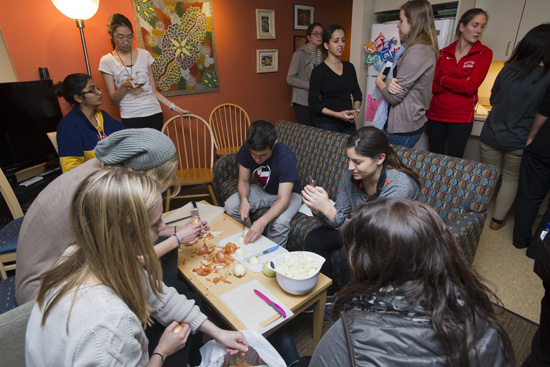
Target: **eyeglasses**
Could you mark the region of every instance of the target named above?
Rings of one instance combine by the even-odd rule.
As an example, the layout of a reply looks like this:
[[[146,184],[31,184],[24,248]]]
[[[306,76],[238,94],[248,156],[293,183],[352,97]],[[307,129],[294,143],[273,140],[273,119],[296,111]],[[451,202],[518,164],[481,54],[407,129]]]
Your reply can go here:
[[[322,32],[314,32],[310,34],[313,36],[321,36],[322,34]]]
[[[94,86],[89,89],[89,90],[81,92],[80,94],[82,95],[85,94],[89,94],[93,93],[100,94],[102,90],[102,88],[98,86]]]
[[[134,35],[132,35],[134,34],[125,36],[121,35],[117,35],[115,38],[120,42],[127,41],[132,41],[134,39]]]

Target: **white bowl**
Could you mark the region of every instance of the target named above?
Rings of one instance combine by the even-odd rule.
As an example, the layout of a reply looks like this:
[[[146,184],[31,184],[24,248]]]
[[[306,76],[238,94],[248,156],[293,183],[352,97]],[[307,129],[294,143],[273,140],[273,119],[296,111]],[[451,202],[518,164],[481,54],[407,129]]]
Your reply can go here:
[[[325,261],[323,257],[315,253],[304,251],[295,251],[279,255],[268,262],[268,267],[276,272],[276,278],[279,285],[282,289],[291,294],[300,295],[308,293],[315,287],[318,281],[320,269]],[[296,256],[298,254],[306,254],[315,260],[319,268],[315,275],[305,279],[293,279],[282,274],[277,271],[277,264],[288,257]]]

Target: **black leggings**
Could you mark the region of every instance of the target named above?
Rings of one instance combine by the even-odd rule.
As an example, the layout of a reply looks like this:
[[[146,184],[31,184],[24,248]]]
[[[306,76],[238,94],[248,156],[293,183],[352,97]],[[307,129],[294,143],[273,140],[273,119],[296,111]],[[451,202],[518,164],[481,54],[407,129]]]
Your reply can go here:
[[[158,113],[150,116],[131,118],[121,118],[121,123],[127,128],[152,128],[161,131],[164,123],[162,111]]]
[[[318,227],[307,234],[305,241],[305,250],[318,254],[324,257],[326,260],[321,268],[321,273],[330,278],[333,279],[335,288],[338,289],[348,283],[350,279],[350,272],[348,260],[344,249],[340,231],[332,228],[324,227]],[[338,261],[338,272],[336,272],[332,265],[332,252],[340,250],[340,253]]]
[[[294,103],[293,105],[295,114],[297,119],[297,122],[308,126],[315,126],[315,114],[310,110],[308,106],[306,106]]]
[[[473,127],[473,123],[455,123],[441,122],[432,120],[428,120],[428,134],[430,151],[435,153],[444,154],[455,157],[462,158],[464,154],[465,148]],[[447,148],[445,151],[445,144]]]

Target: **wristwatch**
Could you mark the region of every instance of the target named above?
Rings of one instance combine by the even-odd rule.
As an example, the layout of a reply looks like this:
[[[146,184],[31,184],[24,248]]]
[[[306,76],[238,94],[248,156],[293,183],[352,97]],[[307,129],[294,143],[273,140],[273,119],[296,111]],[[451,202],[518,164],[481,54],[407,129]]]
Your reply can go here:
[[[360,109],[359,108],[355,108],[355,111],[358,113],[360,113]]]

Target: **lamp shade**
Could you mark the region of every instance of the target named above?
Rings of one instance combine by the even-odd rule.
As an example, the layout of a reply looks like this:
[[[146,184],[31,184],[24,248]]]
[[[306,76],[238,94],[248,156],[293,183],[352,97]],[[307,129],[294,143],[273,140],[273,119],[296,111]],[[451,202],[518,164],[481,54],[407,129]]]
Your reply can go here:
[[[99,5],[99,0],[52,0],[52,2],[56,7],[60,11],[66,16],[72,19],[80,19],[85,20],[91,18],[97,12]]]

